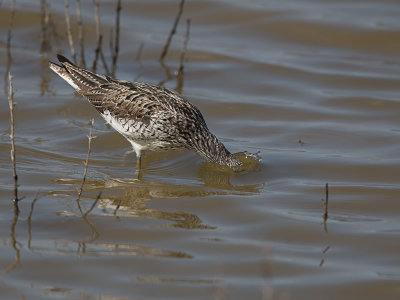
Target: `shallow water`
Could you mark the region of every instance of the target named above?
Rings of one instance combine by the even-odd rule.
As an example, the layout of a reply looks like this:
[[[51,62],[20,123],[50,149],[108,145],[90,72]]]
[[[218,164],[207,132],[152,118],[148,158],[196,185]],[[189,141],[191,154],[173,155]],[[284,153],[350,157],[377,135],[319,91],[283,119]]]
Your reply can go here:
[[[173,39],[163,67],[158,60],[178,9],[178,1],[122,1],[120,53],[116,75],[121,79],[160,83],[172,89],[182,86],[182,93],[201,110],[210,128],[231,151],[261,152],[262,161],[250,171],[236,174],[203,162],[196,154],[188,152],[155,153],[145,156],[142,180],[135,180],[135,157],[125,139],[109,128],[88,103],[74,94],[71,88],[47,68],[47,60],[55,60],[58,51],[70,56],[64,21],[64,2],[51,1],[50,10],[57,37],[51,32],[50,49],[40,53],[41,24],[39,2],[17,0],[11,43],[11,72],[14,76],[17,161],[21,213],[16,221],[13,214],[8,107],[5,76],[7,67],[6,44],[10,1],[4,1],[0,7],[2,98],[0,109],[0,186],[0,238],[0,297],[4,299],[400,299],[399,237],[400,233],[399,205],[400,83],[400,7],[396,1],[211,1],[187,1],[177,32]],[[91,65],[96,45],[93,1],[81,1],[84,20],[86,61]],[[81,217],[76,200],[83,173],[91,117],[95,119],[88,174],[80,204],[86,212],[101,191],[101,198],[87,218]],[[115,20],[115,1],[101,1],[100,14],[106,60],[111,61],[108,43]],[[182,83],[175,76],[184,42],[187,17],[191,20],[190,34]],[[326,182],[329,186],[328,220],[323,220],[323,202]],[[78,44],[74,1],[69,2],[76,46]],[[30,223],[28,219],[32,200],[38,188],[40,192]]]

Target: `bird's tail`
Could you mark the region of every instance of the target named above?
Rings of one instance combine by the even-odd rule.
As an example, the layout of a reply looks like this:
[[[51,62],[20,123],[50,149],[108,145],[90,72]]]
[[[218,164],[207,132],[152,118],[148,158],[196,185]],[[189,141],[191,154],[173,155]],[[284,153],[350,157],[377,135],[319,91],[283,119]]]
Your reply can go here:
[[[97,87],[102,84],[108,83],[107,77],[102,76],[81,68],[77,66],[70,61],[62,55],[58,54],[57,57],[61,65],[51,62],[49,62],[49,67],[56,73],[72,86],[73,88],[79,92],[89,89]]]

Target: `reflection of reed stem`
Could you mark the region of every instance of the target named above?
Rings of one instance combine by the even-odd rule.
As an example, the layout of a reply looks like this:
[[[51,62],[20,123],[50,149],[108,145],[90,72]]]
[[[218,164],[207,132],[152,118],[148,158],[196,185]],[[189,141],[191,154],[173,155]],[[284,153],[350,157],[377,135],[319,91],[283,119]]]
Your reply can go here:
[[[119,52],[119,48],[120,28],[120,13],[122,8],[121,5],[121,0],[118,0],[116,11],[116,19],[115,38],[114,49],[112,49],[113,54],[112,57],[112,69],[111,74],[114,78],[115,75],[118,57]]]
[[[181,0],[179,7],[179,9],[176,17],[171,31],[168,37],[165,45],[160,57],[160,61],[163,61],[166,55],[167,55],[168,49],[170,45],[173,36],[176,32],[176,29],[183,11],[183,8],[185,0]]]
[[[90,153],[91,151],[91,142],[94,137],[92,136],[92,132],[94,121],[94,119],[91,119],[90,124],[90,129],[88,139],[88,148],[87,155],[86,159],[84,163],[84,172],[80,189],[78,195],[77,201],[78,207],[81,213],[83,214],[83,213],[80,206],[80,199],[83,191],[83,187],[86,179],[88,165]]]
[[[38,199],[38,194],[39,196],[40,189],[38,189],[35,195],[33,200],[32,201],[29,215],[27,219],[28,227],[28,249],[31,249],[31,241],[32,237],[31,230],[31,220],[35,204]]]
[[[20,249],[16,246],[18,245],[15,234],[15,230],[18,220],[18,213],[15,213],[14,216],[10,231],[11,240],[12,248],[14,249],[15,253],[15,260],[10,266],[9,265],[5,271],[6,274],[15,268],[16,268],[20,261]]]
[[[69,10],[69,1],[67,0],[65,0],[65,14],[67,30],[69,46],[70,46],[71,55],[74,62],[75,63],[77,63],[75,50],[71,27],[70,21]]]
[[[80,0],[76,0],[76,4],[78,23],[78,30],[80,49],[80,56],[79,65],[84,68],[86,68],[86,65],[84,55],[84,35],[83,24],[82,20],[81,11]]]
[[[7,56],[10,62],[11,62],[11,54],[10,50],[11,42],[11,34],[13,26],[15,13],[15,0],[13,0],[12,3],[10,13],[10,18],[8,31],[7,36],[7,46],[6,44],[7,50]]]
[[[13,171],[14,189],[14,197],[13,199],[15,214],[19,214],[18,199],[18,177],[16,171],[16,164],[15,143],[15,137],[14,132],[15,128],[14,115],[14,111],[13,90],[13,77],[9,72],[8,76],[9,80],[9,96],[10,120],[10,126],[11,130],[10,134],[11,144],[11,158]]]

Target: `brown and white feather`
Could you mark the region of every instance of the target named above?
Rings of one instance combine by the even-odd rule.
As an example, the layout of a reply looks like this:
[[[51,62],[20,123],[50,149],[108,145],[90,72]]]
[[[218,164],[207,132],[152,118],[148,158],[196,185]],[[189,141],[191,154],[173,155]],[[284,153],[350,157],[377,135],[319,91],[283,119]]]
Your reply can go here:
[[[223,144],[210,132],[200,111],[182,96],[166,88],[139,82],[131,82],[115,79],[94,73],[76,66],[62,55],[57,55],[61,65],[50,62],[50,68],[66,81],[80,94],[87,98],[90,103],[96,108],[105,120],[131,143],[139,159],[143,150],[154,150],[185,148],[196,152],[208,161],[232,167],[238,166],[242,163],[227,150]]]

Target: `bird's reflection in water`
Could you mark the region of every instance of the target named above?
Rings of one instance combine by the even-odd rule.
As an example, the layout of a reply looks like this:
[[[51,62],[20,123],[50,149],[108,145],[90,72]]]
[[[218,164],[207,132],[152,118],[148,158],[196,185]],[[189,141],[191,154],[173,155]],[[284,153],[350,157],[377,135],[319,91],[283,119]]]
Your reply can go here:
[[[228,193],[235,194],[234,192],[251,193],[256,193],[258,194],[263,184],[245,185],[231,184],[231,178],[236,178],[252,172],[261,172],[261,167],[260,162],[261,158],[258,153],[256,154],[251,154],[247,152],[241,152],[233,154],[242,162],[242,165],[233,169],[225,166],[218,165],[213,163],[205,162],[200,166],[198,174],[199,179],[204,182],[205,186],[227,191]]]
[[[102,191],[102,195],[95,208],[88,217],[82,216],[91,229],[91,235],[84,239],[63,239],[57,242],[63,245],[61,249],[55,249],[57,253],[61,251],[75,253],[79,255],[92,255],[154,256],[180,258],[191,258],[192,254],[184,252],[179,249],[165,249],[148,245],[142,245],[133,241],[126,243],[107,242],[107,240],[97,241],[100,234],[96,225],[99,221],[95,222],[93,218],[103,217],[110,218],[114,221],[120,218],[139,218],[164,221],[158,228],[170,228],[193,229],[212,230],[217,228],[212,224],[204,224],[198,215],[181,210],[175,211],[154,208],[149,205],[149,201],[155,199],[172,199],[201,198],[211,196],[225,195],[247,196],[259,193],[264,184],[236,185],[231,183],[232,178],[240,182],[242,170],[238,172],[227,168],[219,168],[212,164],[204,163],[198,167],[198,179],[194,178],[190,180],[185,179],[180,181],[185,183],[189,182],[192,184],[177,184],[163,181],[172,181],[166,176],[157,175],[158,181],[147,179],[155,177],[153,171],[149,173],[144,172],[142,179],[124,179],[90,180],[86,181],[83,195],[80,201],[85,212],[92,204],[99,192]],[[81,184],[80,180],[72,179],[56,179],[55,184],[74,187],[67,190],[60,190],[49,192],[53,196],[63,196],[66,200],[65,210],[57,212],[60,216],[82,217],[76,206],[76,192],[75,188]],[[117,223],[113,222],[107,226],[117,226]]]
[[[199,166],[198,177],[200,181],[198,185],[187,185],[148,180],[145,172],[141,175],[140,179],[115,179],[86,181],[84,194],[93,195],[85,199],[95,199],[95,194],[99,191],[103,191],[102,196],[97,206],[101,211],[103,216],[114,216],[115,214],[120,217],[135,217],[169,221],[169,223],[162,227],[168,227],[190,229],[214,229],[214,226],[203,224],[202,220],[195,214],[179,211],[168,211],[149,207],[148,201],[155,199],[173,199],[196,198],[219,195],[241,195],[258,194],[264,184],[242,185],[236,185],[231,183],[231,178],[240,177],[243,170],[236,171],[226,167],[221,167],[211,163],[204,163]],[[57,179],[57,183],[65,185],[80,185],[80,180]],[[70,191],[53,191],[52,195],[69,195],[74,197],[74,192]],[[97,215],[98,210],[91,213]],[[258,171],[255,167],[252,171]]]

